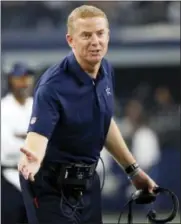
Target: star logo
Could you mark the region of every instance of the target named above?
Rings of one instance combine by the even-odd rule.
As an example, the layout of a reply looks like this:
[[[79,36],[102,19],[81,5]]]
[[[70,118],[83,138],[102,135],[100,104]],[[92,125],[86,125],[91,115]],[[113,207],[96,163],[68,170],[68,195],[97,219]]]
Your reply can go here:
[[[107,85],[106,90],[106,92],[108,96],[111,95],[111,91],[109,87]]]

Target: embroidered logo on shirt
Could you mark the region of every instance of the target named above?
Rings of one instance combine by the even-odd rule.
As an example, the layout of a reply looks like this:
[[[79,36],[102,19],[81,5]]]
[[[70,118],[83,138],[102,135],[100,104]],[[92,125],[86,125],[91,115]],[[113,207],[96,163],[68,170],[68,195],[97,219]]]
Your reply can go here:
[[[30,124],[34,124],[36,122],[37,118],[38,117],[32,117],[31,122],[30,120]]]
[[[109,87],[107,85],[106,90],[106,92],[108,96],[111,95],[111,91]]]

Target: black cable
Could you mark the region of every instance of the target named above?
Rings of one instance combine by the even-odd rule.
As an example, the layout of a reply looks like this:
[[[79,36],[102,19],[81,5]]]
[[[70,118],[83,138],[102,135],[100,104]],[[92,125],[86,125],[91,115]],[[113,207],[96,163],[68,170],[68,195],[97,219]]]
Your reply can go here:
[[[79,192],[80,193],[79,198],[76,204],[74,205],[69,202],[65,196],[63,192],[63,190],[61,190],[61,194],[60,207],[61,210],[63,215],[69,218],[72,218],[76,213],[77,209],[83,209],[84,207],[84,205],[80,206],[79,205],[82,199],[82,204],[84,204],[82,198],[82,194],[83,193]],[[74,210],[70,213],[68,213],[64,212],[63,205],[63,201],[71,208]],[[105,180],[105,166],[103,161],[101,157],[100,156],[101,163],[102,161],[103,169],[103,180],[101,188],[101,192],[104,186]]]
[[[128,218],[128,224],[132,224],[133,222],[132,208],[132,205],[133,201],[132,199],[129,203],[129,207]]]
[[[179,207],[179,201],[176,195],[171,191],[167,189],[159,187],[156,187],[152,194],[147,191],[143,190],[139,190],[134,193],[133,193],[131,198],[123,207],[123,208],[129,205],[128,220],[128,224],[132,224],[132,205],[134,201],[137,204],[149,204],[156,200],[156,196],[160,193],[165,193],[169,195],[171,197],[173,205],[172,210],[170,214],[167,218],[161,219],[157,219],[157,215],[156,211],[152,210],[149,211],[147,215],[147,217],[151,224],[152,223],[162,223],[164,224],[173,220],[175,217],[178,211]],[[118,224],[120,224],[121,217],[123,213],[122,211],[118,219]]]
[[[168,217],[160,219],[157,218],[157,214],[155,210],[150,210],[147,215],[148,220],[152,223],[165,223],[169,222],[173,220],[177,214],[179,207],[179,201],[177,196],[171,191],[168,189],[159,187],[156,189],[156,193],[162,193],[167,194],[171,198],[173,206],[172,205],[172,209]]]
[[[84,207],[82,197],[82,193],[80,192],[79,198],[76,204],[74,205],[69,202],[64,194],[62,190],[61,189],[61,194],[60,207],[61,211],[64,216],[69,218],[73,218],[73,217],[76,213],[77,209],[83,209]],[[73,211],[69,213],[65,212],[63,208],[63,201],[65,201],[65,202]],[[82,206],[79,206],[79,205],[81,202],[82,200]]]
[[[61,193],[60,208],[63,215],[69,218],[72,218],[76,213],[77,209],[82,209],[84,208],[83,201],[82,202],[82,206],[80,206],[80,205],[82,198],[82,193],[80,192],[79,198],[76,204],[74,205],[69,202],[63,192],[63,190],[61,190]],[[103,168],[103,179],[100,190],[102,191],[105,183],[105,165],[103,160],[100,156],[100,158]],[[63,201],[71,208],[72,208],[73,211],[70,213],[66,213],[63,208]]]
[[[130,200],[124,204],[123,208],[124,208],[130,204],[132,204],[133,199],[132,201],[132,199]],[[124,210],[120,213],[118,220],[118,223],[116,224],[120,224],[120,223]]]

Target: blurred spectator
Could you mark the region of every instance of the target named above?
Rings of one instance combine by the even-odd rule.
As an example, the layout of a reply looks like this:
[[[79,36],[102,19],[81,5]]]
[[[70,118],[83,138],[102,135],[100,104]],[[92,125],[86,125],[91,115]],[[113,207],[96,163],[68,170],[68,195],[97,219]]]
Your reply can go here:
[[[158,23],[169,23],[169,21],[172,23],[179,23],[180,11],[179,2],[163,1],[109,1],[89,1],[88,3],[85,1],[71,1],[73,2],[65,1],[23,1],[2,1],[2,29],[38,29],[36,28],[46,29],[47,27],[60,29],[59,28],[65,21],[65,15],[74,8],[83,4],[87,4],[94,5],[99,7],[105,11],[109,19],[111,26],[118,25],[116,26],[125,25],[140,25]]]
[[[7,92],[7,80],[5,78],[5,73],[2,68],[1,73],[1,98],[5,96]]]
[[[156,105],[158,108],[156,109],[161,110],[163,110],[168,109],[172,107],[174,102],[173,101],[171,94],[168,88],[166,87],[158,87],[155,91],[155,99]]]
[[[23,24],[25,23],[26,19],[26,14],[28,10],[27,11],[26,4],[27,4],[26,1],[3,1],[1,4],[1,23],[2,29],[14,29],[22,27],[22,28],[24,27]]]
[[[32,97],[30,97],[31,92],[31,88],[33,84],[33,71],[29,70],[26,65],[20,63],[15,65],[14,66],[8,77],[8,81],[10,92],[6,96],[2,98],[1,103],[1,188],[2,196],[1,200],[2,206],[1,214],[2,219],[2,223],[6,224],[7,223],[26,223],[26,215],[22,198],[20,190],[19,176],[17,168],[17,164],[19,160],[20,152],[20,148],[23,144],[26,136],[26,131],[29,121],[31,112],[32,102]]]
[[[157,135],[154,130],[152,130],[149,126],[147,115],[146,115],[142,105],[138,102],[136,103],[139,104],[140,108],[140,112],[139,117],[137,120],[137,124],[134,126],[136,127],[132,138],[132,142],[131,146],[132,152],[136,159],[140,165],[145,171],[149,173],[152,167],[159,163],[160,157],[160,151],[159,140]]]
[[[153,107],[152,115],[150,119],[150,124],[153,129],[158,133],[160,140],[161,147],[162,149],[167,148],[179,148],[180,143],[180,121],[179,106],[175,104],[175,103],[169,89],[166,87],[158,87],[155,91],[154,100],[155,98],[155,107]]]
[[[135,11],[139,11],[141,15],[141,19],[142,24],[153,23],[158,23],[162,22],[163,23],[167,22],[167,12],[168,2],[164,1],[141,1],[137,2],[137,3],[140,9]]]
[[[180,1],[173,1],[173,2],[171,1],[168,7],[168,13],[167,11],[168,15],[168,18],[171,23],[176,24],[180,24]]]
[[[99,8],[100,8],[105,12],[108,17],[108,19],[110,22],[110,24],[111,26],[115,24],[115,23],[118,24],[118,22],[117,22],[120,15],[119,8],[120,10],[119,3],[120,2],[114,1],[89,1],[90,6],[91,5],[94,5]]]
[[[158,163],[160,156],[159,141],[157,135],[149,126],[148,119],[146,116],[143,106],[138,100],[132,99],[127,103],[125,110],[125,116],[120,120],[119,125],[120,130],[125,139],[127,139],[127,143],[128,143],[133,154],[142,168],[148,172],[150,168],[154,165]]]
[[[117,118],[119,117],[115,118],[118,123],[119,129],[120,129],[123,136],[127,141],[127,143],[130,142],[135,131],[138,123],[139,118],[140,120],[140,115],[142,108],[140,104],[139,104],[137,100],[131,99],[126,104],[124,110],[124,114],[122,118],[121,119]]]

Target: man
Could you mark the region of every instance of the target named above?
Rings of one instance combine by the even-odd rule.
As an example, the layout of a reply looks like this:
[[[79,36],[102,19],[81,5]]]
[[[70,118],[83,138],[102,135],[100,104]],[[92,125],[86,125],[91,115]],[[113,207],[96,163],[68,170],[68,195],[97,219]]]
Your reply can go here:
[[[68,32],[66,38],[69,45],[72,49],[72,53],[66,57],[60,63],[49,68],[37,83],[31,119],[26,140],[24,146],[21,150],[23,154],[19,162],[20,179],[23,190],[23,195],[27,210],[29,222],[33,224],[38,223],[62,223],[66,224],[71,223],[90,223],[98,224],[102,223],[101,210],[101,196],[99,179],[95,169],[99,158],[100,152],[104,145],[119,163],[127,172],[136,188],[147,188],[151,192],[156,185],[136,164],[136,161],[130,153],[113,119],[113,71],[109,63],[104,58],[107,51],[109,39],[109,27],[106,15],[99,8],[84,5],[77,8],[69,15],[67,24],[68,28]],[[34,206],[31,205],[34,200]]]
[[[6,224],[7,223],[13,224],[18,223],[22,223],[26,221],[25,219],[26,215],[21,193],[20,190],[19,177],[19,173],[17,169],[17,166],[19,159],[20,154],[19,149],[22,145],[26,136],[27,126],[29,122],[29,118],[31,114],[32,102],[32,97],[30,97],[31,89],[33,82],[33,71],[30,71],[25,64],[19,63],[14,65],[8,77],[8,83],[10,92],[2,98],[1,103],[1,166],[2,170],[1,174],[2,198],[2,223]]]

